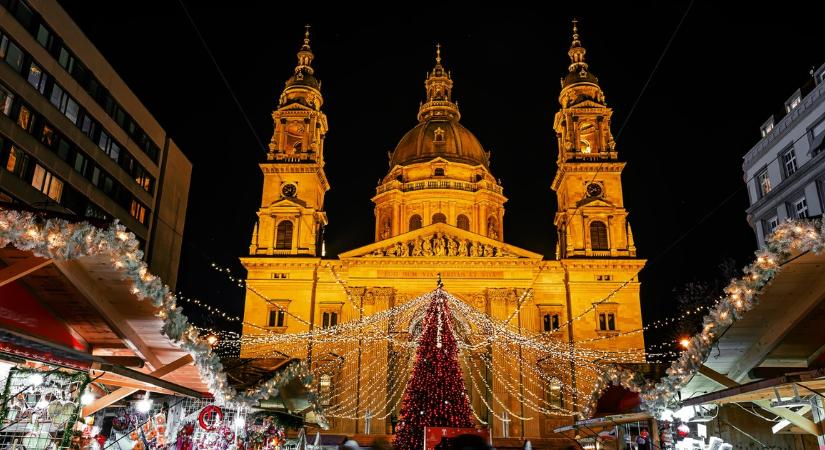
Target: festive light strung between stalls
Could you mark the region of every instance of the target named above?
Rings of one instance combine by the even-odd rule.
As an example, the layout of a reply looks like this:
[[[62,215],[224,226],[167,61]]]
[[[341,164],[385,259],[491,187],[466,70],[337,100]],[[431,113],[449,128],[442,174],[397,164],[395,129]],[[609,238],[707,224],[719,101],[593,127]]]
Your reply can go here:
[[[825,249],[825,227],[820,220],[789,220],[781,224],[766,239],[766,245],[755,253],[757,259],[743,270],[744,275],[731,281],[725,289],[725,295],[704,318],[702,331],[690,338],[688,346],[667,371],[667,375],[657,383],[647,382],[640,374],[616,367],[608,367],[602,375],[591,398],[591,410],[601,392],[611,384],[620,385],[630,390],[639,392],[645,408],[658,416],[666,409],[671,409],[678,401],[677,394],[697,372],[710,352],[713,344],[729,325],[740,319],[755,306],[761,294],[781,269],[780,261],[786,261],[795,253],[811,252],[820,255]]]
[[[219,404],[253,405],[277,393],[277,389],[292,379],[307,373],[305,363],[292,363],[266,382],[243,393],[238,393],[229,384],[218,357],[196,328],[192,326],[177,304],[175,296],[161,280],[149,272],[136,238],[117,222],[104,229],[97,228],[85,222],[74,223],[61,219],[50,218],[44,219],[32,213],[0,209],[0,248],[11,245],[18,249],[31,252],[35,256],[59,260],[70,260],[92,256],[108,258],[114,268],[120,271],[123,278],[131,282],[130,292],[140,300],[148,298],[156,309],[155,315],[164,322],[160,332],[181,348],[191,354],[203,380],[207,382],[210,392]],[[314,408],[321,425],[325,426],[324,417],[316,403]]]

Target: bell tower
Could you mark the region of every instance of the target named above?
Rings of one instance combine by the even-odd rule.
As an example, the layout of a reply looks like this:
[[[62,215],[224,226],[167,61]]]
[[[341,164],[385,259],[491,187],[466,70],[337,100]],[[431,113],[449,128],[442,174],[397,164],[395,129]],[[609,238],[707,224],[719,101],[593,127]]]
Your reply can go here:
[[[579,39],[576,19],[573,23],[573,39],[568,54],[571,60],[568,73],[561,81],[559,100],[561,108],[555,115],[554,128],[558,141],[558,170],[552,185],[558,199],[558,209],[554,221],[558,231],[556,257],[560,259],[575,257],[619,258],[636,257],[636,250],[623,201],[621,173],[626,163],[619,161],[611,129],[612,109],[608,107],[597,79],[589,70],[585,58],[586,51]]]
[[[325,193],[330,187],[324,171],[324,141],[328,128],[326,115],[320,110],[324,101],[320,91],[321,83],[316,78],[311,65],[314,55],[310,47],[309,30],[308,25],[303,43],[297,55],[298,63],[280,96],[277,109],[273,111],[274,131],[269,147],[266,162],[260,164],[264,177],[262,200],[250,246],[250,255],[291,255],[322,256],[322,229],[328,223],[324,208]]]

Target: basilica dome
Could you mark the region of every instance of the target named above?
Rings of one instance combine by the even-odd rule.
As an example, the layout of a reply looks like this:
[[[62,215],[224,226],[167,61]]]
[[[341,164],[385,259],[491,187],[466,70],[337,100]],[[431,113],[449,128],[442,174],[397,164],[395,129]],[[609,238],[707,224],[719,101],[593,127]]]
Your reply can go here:
[[[475,165],[489,166],[489,158],[478,139],[466,128],[456,120],[433,119],[419,123],[402,138],[392,154],[390,164],[393,167],[397,165],[407,165],[420,162],[424,162],[440,157],[449,161]]]
[[[441,65],[440,45],[437,50],[436,64],[433,70],[429,73],[425,82],[427,101],[421,104],[418,115],[419,123],[402,138],[390,158],[390,166],[405,165],[428,161],[440,157],[450,161],[473,165],[481,165],[489,169],[489,153],[485,151],[478,139],[468,130],[459,123],[460,115],[457,104],[452,99],[452,91],[453,83],[449,72]]]

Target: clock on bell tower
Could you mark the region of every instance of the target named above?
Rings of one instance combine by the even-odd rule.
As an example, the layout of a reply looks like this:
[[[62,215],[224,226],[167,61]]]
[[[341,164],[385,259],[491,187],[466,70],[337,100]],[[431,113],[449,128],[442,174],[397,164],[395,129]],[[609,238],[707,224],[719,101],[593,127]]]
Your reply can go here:
[[[561,81],[562,89],[559,98],[561,109],[555,114],[554,125],[558,142],[558,170],[552,185],[558,196],[558,208],[554,222],[558,231],[557,258],[586,257],[606,258],[613,257],[625,258],[636,256],[636,250],[623,201],[621,173],[626,163],[618,161],[616,146],[610,127],[612,109],[608,107],[597,79],[589,70],[585,58],[586,51],[580,42],[575,19],[573,25],[573,40],[568,54],[571,60],[568,73]]]

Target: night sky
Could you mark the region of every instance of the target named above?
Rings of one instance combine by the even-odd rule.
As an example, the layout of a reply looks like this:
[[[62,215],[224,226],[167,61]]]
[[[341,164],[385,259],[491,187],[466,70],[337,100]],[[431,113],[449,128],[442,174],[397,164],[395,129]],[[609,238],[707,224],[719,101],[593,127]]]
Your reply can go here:
[[[552,223],[557,203],[550,185],[556,170],[557,148],[551,121],[558,108],[559,79],[567,72],[571,17],[576,17],[588,61],[614,111],[613,130],[620,158],[628,163],[623,175],[625,200],[640,256],[650,260],[641,275],[644,321],[674,315],[677,311],[673,290],[690,281],[719,277],[718,263],[730,257],[741,267],[748,263],[757,245],[744,211],[748,204],[741,166],[743,155],[759,140],[759,127],[799,87],[810,79],[809,69],[825,62],[820,13],[786,1],[762,8],[753,3],[742,7],[695,2],[685,17],[689,2],[624,2],[553,2],[546,13],[510,2],[507,9],[482,7],[477,4],[397,4],[375,9],[344,1],[332,9],[308,2],[219,3],[213,6],[185,0],[185,5],[230,86],[231,94],[179,1],[133,2],[127,10],[120,2],[60,2],[192,161],[194,167],[178,288],[185,293],[236,314],[242,314],[244,292],[208,267],[214,262],[244,274],[237,257],[246,255],[263,183],[258,165],[273,131],[271,113],[287,78],[292,74],[306,22],[312,24],[313,65],[322,84],[330,130],[326,140],[326,171],[332,187],[325,200],[330,222],[325,234],[329,256],[373,242],[375,184],[388,170],[387,154],[414,124],[426,74],[433,66],[436,41],[442,44],[443,63],[452,73],[463,122],[492,154],[491,172],[501,180],[507,197],[504,238],[509,243],[553,257],[557,232]],[[683,17],[684,22],[663,57],[663,52]],[[668,333],[647,335],[652,344]],[[216,319],[211,325],[227,326]]]

